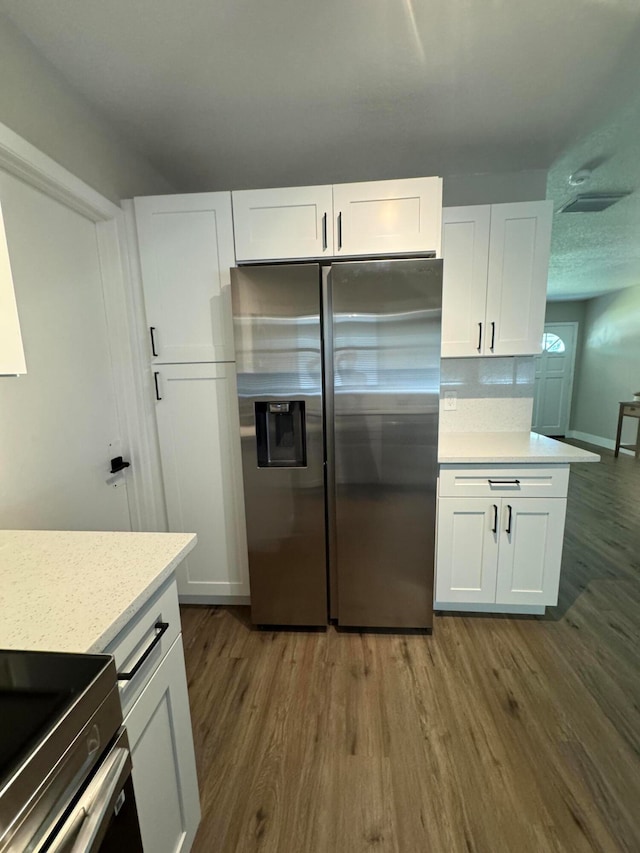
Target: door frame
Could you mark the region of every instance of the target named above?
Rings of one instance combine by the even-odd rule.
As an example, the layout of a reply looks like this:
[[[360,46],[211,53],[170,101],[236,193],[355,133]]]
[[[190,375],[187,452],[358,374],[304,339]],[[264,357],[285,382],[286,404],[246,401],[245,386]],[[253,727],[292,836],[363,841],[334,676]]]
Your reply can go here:
[[[574,327],[575,331],[573,355],[571,359],[570,378],[570,384],[568,398],[568,415],[567,428],[565,432],[567,438],[570,431],[572,400],[573,402],[573,393],[575,381],[575,369],[578,346],[580,327],[579,321],[545,321],[544,326],[545,333],[547,325],[552,326],[569,326]]]
[[[4,124],[0,123],[0,169],[66,206],[95,224],[103,290],[110,356],[123,455],[130,459],[131,467],[126,474],[130,521],[132,530],[166,530],[166,517],[161,489],[156,488],[158,473],[154,466],[154,435],[144,407],[145,396],[150,398],[150,370],[145,363],[134,321],[137,315],[130,280],[131,260],[128,249],[125,218],[122,209],[24,139]]]

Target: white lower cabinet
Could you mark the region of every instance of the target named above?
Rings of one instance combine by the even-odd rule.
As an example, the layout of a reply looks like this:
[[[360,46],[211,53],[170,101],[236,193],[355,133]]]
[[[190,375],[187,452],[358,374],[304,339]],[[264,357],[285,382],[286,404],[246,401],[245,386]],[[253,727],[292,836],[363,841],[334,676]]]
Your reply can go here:
[[[191,848],[200,818],[200,810],[195,761],[182,642],[179,636],[152,676],[125,719],[132,752],[132,776],[144,849],[149,853],[187,853]]]
[[[182,599],[189,598],[204,602],[249,595],[248,565],[235,368],[233,363],[210,363],[155,365],[157,396],[156,410],[169,528],[173,532],[195,532],[199,538],[197,546],[184,560],[177,573],[178,591]]]
[[[482,498],[440,497],[438,501],[438,521],[435,607],[442,609],[455,609],[455,604],[472,605],[528,605],[547,606],[557,604],[566,508],[566,500],[562,498],[495,497]]]
[[[113,656],[120,677],[118,681],[120,700],[132,754],[132,777],[145,853],[189,853],[200,819],[200,806],[177,592],[175,579],[172,575],[103,651]]]

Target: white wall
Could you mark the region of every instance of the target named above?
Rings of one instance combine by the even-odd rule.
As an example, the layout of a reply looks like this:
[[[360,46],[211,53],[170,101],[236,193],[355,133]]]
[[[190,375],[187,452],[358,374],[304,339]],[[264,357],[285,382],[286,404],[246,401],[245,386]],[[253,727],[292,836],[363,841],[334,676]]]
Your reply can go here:
[[[574,391],[572,430],[611,442],[615,440],[619,402],[632,399],[634,391],[640,390],[640,285],[589,300],[586,305],[580,373]],[[634,443],[638,423],[628,420],[623,437],[624,443]]]
[[[117,204],[120,199],[138,195],[171,192],[173,188],[157,170],[96,113],[80,95],[69,87],[59,73],[37,53],[31,44],[5,17],[0,15],[0,121]]]
[[[445,176],[443,183],[443,205],[447,207],[452,206],[503,203],[538,200],[546,199],[547,170],[530,170],[520,172],[454,175]]]

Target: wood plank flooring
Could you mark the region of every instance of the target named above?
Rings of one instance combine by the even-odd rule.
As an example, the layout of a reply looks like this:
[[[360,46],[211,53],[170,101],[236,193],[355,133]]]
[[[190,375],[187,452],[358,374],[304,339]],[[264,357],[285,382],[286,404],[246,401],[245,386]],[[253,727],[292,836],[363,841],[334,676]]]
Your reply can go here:
[[[198,853],[356,853],[373,850],[388,853],[515,853],[640,851],[640,463],[605,453],[603,463],[572,466],[560,601],[542,617],[439,615],[432,636],[326,632],[259,632],[251,629],[248,608],[183,607],[182,617],[203,815],[194,850]]]

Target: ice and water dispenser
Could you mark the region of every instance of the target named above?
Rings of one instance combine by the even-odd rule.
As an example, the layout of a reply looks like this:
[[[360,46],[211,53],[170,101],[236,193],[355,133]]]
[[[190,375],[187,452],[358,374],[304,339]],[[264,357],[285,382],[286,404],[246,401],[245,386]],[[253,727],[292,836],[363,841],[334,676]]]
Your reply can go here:
[[[267,401],[255,403],[257,454],[258,467],[306,467],[305,412],[305,401],[291,400],[289,401]]]

